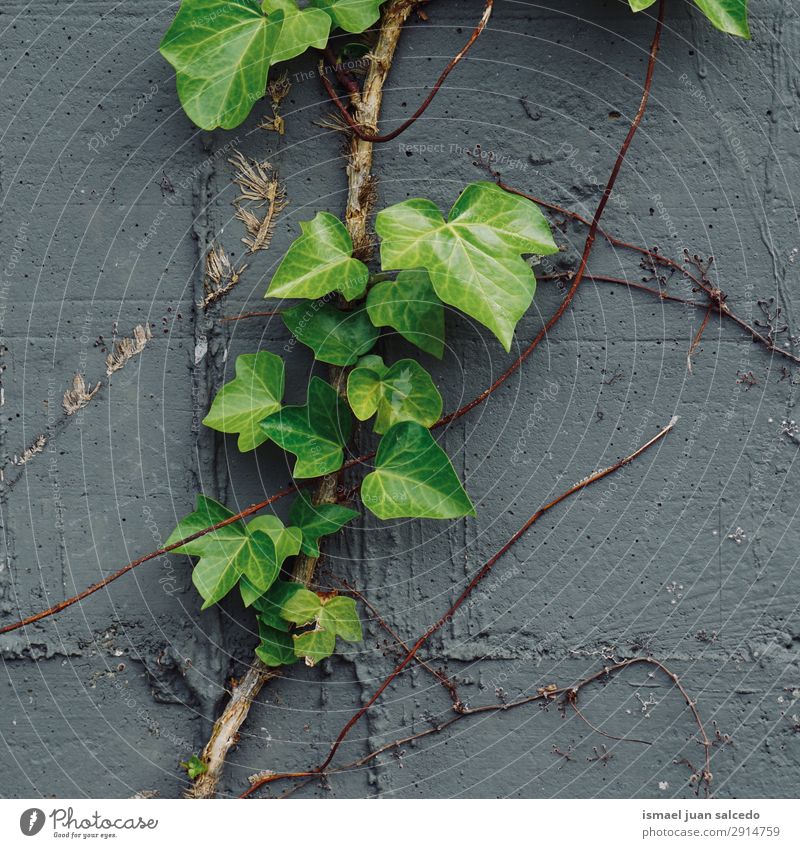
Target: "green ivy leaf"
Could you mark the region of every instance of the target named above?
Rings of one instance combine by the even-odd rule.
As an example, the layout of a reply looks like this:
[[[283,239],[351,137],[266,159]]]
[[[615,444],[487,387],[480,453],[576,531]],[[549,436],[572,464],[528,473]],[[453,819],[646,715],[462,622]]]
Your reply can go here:
[[[321,608],[321,600],[317,594],[305,588],[293,593],[283,604],[280,613],[282,618],[297,625],[305,625],[312,621],[316,620]]]
[[[378,337],[378,330],[370,321],[364,307],[351,311],[342,311],[330,305],[317,303],[302,304],[282,312],[281,316],[287,327],[298,340],[312,349],[317,360],[336,365],[345,366],[355,363],[359,357],[373,347]]]
[[[244,354],[237,357],[235,366],[236,378],[228,383],[216,394],[210,410],[202,422],[208,427],[226,433],[239,433],[238,447],[241,452],[252,450],[268,438],[259,425],[262,420],[280,409],[284,390],[284,364],[281,358],[265,350],[254,354]]]
[[[314,219],[300,224],[302,235],[292,243],[272,279],[265,297],[317,299],[337,290],[348,300],[352,300],[364,293],[369,275],[369,270],[365,264],[352,257],[353,247],[352,240],[347,230],[340,220],[328,212],[318,212]]]
[[[312,377],[308,389],[308,403],[303,406],[289,406],[265,419],[261,424],[266,434],[282,448],[294,454],[297,458],[293,474],[297,478],[318,477],[335,471],[343,464],[343,449],[350,436],[352,422],[346,403],[340,398],[334,388],[318,377]]]
[[[437,206],[428,199],[411,199],[378,212],[375,229],[381,238],[381,262],[384,270],[425,268],[428,272],[434,289],[441,300],[464,311],[494,332],[506,350],[510,348],[515,326],[530,305],[535,289],[535,278],[529,266],[521,257],[522,253],[550,254],[557,251],[546,220],[535,204],[526,199],[505,191],[491,182],[472,183],[461,193],[445,222]]]
[[[325,601],[319,613],[319,625],[322,629],[330,631],[345,640],[351,642],[360,642],[363,638],[362,626],[357,611],[354,599],[343,596],[337,596]]]
[[[282,608],[295,593],[304,589],[303,584],[295,582],[277,579],[267,592],[262,595],[254,602],[253,607],[257,612],[260,621],[274,628],[287,632],[290,626],[288,622],[281,617],[280,613]]]
[[[747,15],[747,0],[694,0],[695,4],[699,7],[715,27],[727,33],[745,38],[750,38],[750,33]],[[658,0],[628,0],[634,13],[650,7],[655,4]]]
[[[294,0],[266,0],[263,11],[257,0],[183,0],[177,15],[161,42],[160,52],[175,69],[178,94],[186,114],[201,128],[211,130],[219,126],[228,129],[235,127],[246,118],[255,102],[263,96],[270,65],[300,54],[310,47],[325,48],[330,28],[329,16],[318,9],[299,9]]]
[[[294,649],[294,640],[288,633],[271,626],[259,617],[258,621],[260,644],[255,650],[256,656],[268,666],[273,667],[284,665],[291,665],[297,661],[297,656]]]
[[[361,33],[377,21],[380,14],[380,7],[385,0],[311,0],[310,5],[322,9],[329,14],[334,25],[350,33]]]
[[[315,629],[304,633],[294,636],[294,652],[296,656],[305,658],[306,664],[313,667],[316,663],[330,656],[335,648],[335,636],[333,632],[320,629]]]
[[[302,531],[302,538],[301,549],[306,555],[319,558],[320,552],[318,541],[320,537],[329,535],[337,532],[347,523],[358,516],[359,512],[338,504],[314,504],[302,493],[297,496],[292,506],[289,516],[290,522]]]
[[[247,525],[249,532],[260,530],[270,537],[275,547],[275,555],[279,569],[286,559],[299,553],[302,540],[302,531],[296,527],[286,528],[278,517],[272,515],[254,517]],[[265,591],[249,580],[245,574],[240,581],[240,592],[245,606],[251,606]]]
[[[393,425],[401,421],[414,421],[428,428],[438,420],[442,411],[442,398],[428,372],[416,360],[402,359],[387,369],[378,357],[369,357],[370,361],[378,358],[381,367],[376,370],[359,362],[359,366],[349,374],[347,394],[350,405],[359,420],[365,421],[377,412],[374,431],[380,434],[384,433]]]
[[[425,428],[414,422],[402,422],[395,425],[383,436],[377,453],[375,470],[364,478],[361,489],[363,503],[380,519],[399,518],[404,517],[446,519],[475,514],[474,507],[462,486],[448,457]]]
[[[243,575],[261,593],[265,592],[277,577],[280,569],[275,545],[269,535],[240,520],[211,532],[175,550],[175,552],[198,556],[199,560],[192,572],[193,583],[204,600],[203,611],[229,593]],[[214,500],[198,494],[196,510],[181,521],[166,542],[166,546],[230,517],[235,514]]]
[[[444,311],[442,303],[434,290],[426,271],[401,271],[395,281],[386,281],[375,284],[368,293],[366,307],[371,321],[378,327],[389,326],[414,345],[438,358],[442,358],[444,347]]]
[[[187,761],[178,763],[187,773],[187,776],[192,780],[207,772],[208,768],[207,764],[200,759],[197,755],[193,754]]]
[[[330,21],[321,10],[313,8],[300,9],[294,0],[263,0],[262,9],[268,16],[271,21],[279,18],[272,12],[281,12],[283,17],[280,23],[280,32],[270,58],[271,65],[294,58],[303,53],[311,46],[321,50],[326,46],[330,30]]]

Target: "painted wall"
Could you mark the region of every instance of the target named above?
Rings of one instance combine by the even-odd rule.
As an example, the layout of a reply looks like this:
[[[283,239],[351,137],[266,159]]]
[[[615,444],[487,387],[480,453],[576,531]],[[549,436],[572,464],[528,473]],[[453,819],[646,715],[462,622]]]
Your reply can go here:
[[[247,455],[198,423],[239,353],[263,348],[282,353],[290,338],[277,320],[220,321],[221,317],[262,308],[266,281],[302,222],[322,208],[340,214],[345,194],[341,137],[324,125],[331,112],[309,59],[290,63],[285,138],[258,128],[266,103],[236,132],[198,133],[178,109],[173,77],[155,48],[176,7],[159,2],[29,4],[13,0],[0,13],[3,132],[0,146],[2,335],[0,624],[59,601],[164,541],[200,489],[234,507],[245,506],[288,482],[287,460],[273,445]],[[710,729],[734,740],[713,750],[714,789],[719,796],[796,796],[800,746],[797,591],[796,376],[734,325],[712,318],[687,372],[687,351],[705,311],[608,284],[587,282],[550,338],[500,392],[441,436],[480,509],[476,520],[379,525],[367,515],[329,549],[325,568],[362,588],[403,639],[417,636],[451,602],[466,579],[535,508],[596,468],[605,467],[679,414],[675,433],[625,472],[553,510],[503,561],[469,606],[432,640],[426,658],[456,678],[470,706],[576,681],[615,659],[651,653],[679,674]],[[201,749],[231,676],[240,676],[255,643],[252,618],[235,599],[201,614],[187,559],[173,556],[143,566],[79,606],[28,630],[0,638],[0,792],[6,796],[179,796],[184,787],[178,761]],[[781,343],[794,343],[800,244],[794,195],[800,180],[797,109],[800,20],[788,0],[754,2],[752,43],[718,34],[689,4],[671,2],[649,111],[629,155],[604,222],[609,231],[672,255],[715,256],[709,276],[749,323],[780,306]],[[376,153],[381,204],[423,194],[447,207],[466,183],[484,177],[475,145],[513,185],[591,216],[640,94],[653,22],[620,2],[565,0],[557,4],[499,2],[490,27],[417,125]],[[596,734],[577,715],[534,706],[473,720],[302,794],[321,797],[578,796],[691,797],[690,768],[702,762],[690,714],[669,679],[640,667],[584,692],[580,704],[586,718],[612,735],[647,739],[651,745],[614,741]],[[317,761],[340,726],[391,667],[395,654],[383,630],[368,622],[365,641],[312,671],[299,666],[263,691],[231,759],[223,790],[238,793],[258,769],[304,767]],[[238,287],[213,311],[201,314],[202,259],[212,240],[241,256],[228,157],[234,148],[274,163],[291,198],[269,251],[254,258]],[[405,32],[384,107],[387,128],[406,117],[478,19],[483,3],[437,1]],[[448,694],[418,667],[403,676],[349,737],[341,762],[450,716]],[[512,359],[487,332],[449,315],[447,356],[430,366],[450,410],[480,392]],[[633,254],[598,242],[591,271],[659,285]],[[140,323],[153,333],[143,353],[106,381],[105,351]],[[560,302],[557,286],[543,281],[515,342],[524,347]],[[104,385],[82,411],[65,419],[60,400],[76,372]],[[298,346],[287,353],[288,397],[300,400],[311,360]],[[559,226],[557,269],[574,268],[586,230]],[[660,283],[672,294],[703,301],[675,273]],[[414,352],[391,342],[390,357]]]

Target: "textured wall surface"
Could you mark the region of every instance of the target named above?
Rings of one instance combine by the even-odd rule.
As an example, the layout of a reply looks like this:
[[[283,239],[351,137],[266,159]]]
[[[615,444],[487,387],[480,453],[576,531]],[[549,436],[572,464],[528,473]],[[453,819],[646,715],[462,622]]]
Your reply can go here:
[[[272,445],[247,455],[198,423],[239,353],[263,348],[281,353],[289,337],[278,320],[221,321],[222,316],[261,308],[266,281],[303,220],[345,204],[341,137],[320,124],[330,113],[309,57],[292,62],[284,139],[258,127],[265,103],[235,132],[199,133],[179,110],[172,73],[155,49],[177,3],[82,0],[36,4],[6,0],[0,15],[0,124],[2,399],[0,410],[0,624],[59,601],[162,542],[201,490],[231,506],[244,506],[288,482],[287,459]],[[448,606],[471,573],[541,504],[596,468],[607,466],[679,414],[675,432],[637,463],[549,513],[503,560],[472,602],[432,639],[425,656],[457,679],[473,706],[580,679],[614,659],[651,653],[678,673],[710,729],[732,738],[713,749],[714,790],[718,796],[796,796],[800,748],[798,578],[796,370],[753,343],[740,328],[712,317],[688,372],[685,358],[705,312],[610,284],[587,282],[549,339],[499,392],[440,436],[479,507],[474,520],[381,525],[366,515],[328,548],[327,568],[362,588],[403,639],[417,636]],[[202,614],[186,557],[150,562],[59,617],[0,638],[0,792],[5,796],[179,796],[186,782],[177,762],[202,748],[231,676],[240,676],[255,643],[252,618],[234,597]],[[800,18],[792,0],[753,0],[753,42],[736,41],[712,29],[692,5],[672,0],[648,114],[628,156],[604,225],[629,241],[716,259],[710,277],[747,322],[782,309],[772,326],[781,344],[796,344],[800,241],[794,195],[800,182],[798,107]],[[465,183],[484,177],[473,148],[492,154],[507,182],[591,216],[640,95],[654,21],[619,2],[500,0],[489,29],[417,125],[376,155],[381,204],[425,194],[447,208]],[[690,768],[703,762],[691,716],[670,680],[642,666],[581,694],[583,714],[611,735],[649,739],[649,746],[599,736],[575,714],[537,705],[471,720],[300,794],[319,797],[588,796],[690,797]],[[255,770],[308,767],[390,668],[396,655],[381,628],[367,620],[365,641],[313,670],[299,666],[265,688],[230,759],[223,789],[236,794]],[[198,312],[204,254],[214,240],[241,257],[228,158],[234,147],[275,164],[291,198],[269,251],[257,256],[233,293],[208,313]],[[482,0],[438,0],[404,34],[384,107],[387,128],[408,114],[481,14]],[[450,716],[448,694],[419,668],[406,672],[348,738],[341,762]],[[450,410],[479,393],[512,359],[487,332],[451,315],[444,361],[428,361]],[[150,324],[153,337],[141,354],[107,380],[104,350],[139,324]],[[648,278],[636,255],[598,242],[590,265],[595,274]],[[543,282],[515,340],[523,348],[560,302],[556,285]],[[60,401],[76,372],[102,387],[83,410],[65,418]],[[288,397],[300,400],[312,359],[297,347],[287,354]],[[559,268],[574,268],[586,230],[570,225],[557,230]],[[703,301],[675,274],[664,285],[673,294]],[[392,341],[387,355],[417,355]]]

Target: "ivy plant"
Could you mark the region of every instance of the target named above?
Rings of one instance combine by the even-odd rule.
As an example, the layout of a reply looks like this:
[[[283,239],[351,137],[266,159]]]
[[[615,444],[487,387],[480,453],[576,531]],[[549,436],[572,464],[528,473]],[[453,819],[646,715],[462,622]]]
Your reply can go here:
[[[268,351],[241,354],[235,362],[235,377],[219,390],[203,423],[236,438],[239,451],[248,452],[268,441],[294,456],[293,477],[300,482],[341,471],[355,420],[369,422],[379,442],[373,466],[360,485],[360,503],[379,519],[456,519],[476,512],[450,460],[430,431],[442,415],[442,398],[432,377],[416,356],[387,361],[373,350],[386,327],[397,332],[422,352],[441,357],[445,344],[444,303],[487,327],[508,351],[517,323],[531,303],[536,287],[535,275],[523,256],[553,254],[557,249],[546,220],[535,203],[483,181],[465,187],[446,217],[432,201],[418,197],[386,208],[377,214],[376,230],[380,240],[380,271],[353,257],[353,244],[342,222],[325,211],[304,223],[269,283],[265,296],[278,299],[284,324],[318,361],[350,369],[340,390],[320,376],[311,375],[303,404],[286,403],[283,360]],[[275,514],[233,522],[183,545],[177,551],[197,558],[192,580],[208,608],[237,587],[245,604],[257,613],[260,640],[255,654],[270,667],[289,664],[301,657],[311,665],[331,655],[338,640],[359,641],[361,629],[354,601],[346,596],[319,594],[280,575],[286,560],[300,554],[318,557],[320,538],[335,532],[360,514],[346,503],[317,504],[299,490],[285,525]],[[168,541],[168,545],[234,516],[233,511],[201,494],[194,511],[180,522]]]
[[[747,14],[747,0],[694,0],[694,2],[702,11],[715,27],[725,32],[748,39],[750,35]],[[633,11],[638,12],[653,6],[659,0],[629,0],[629,5]]]
[[[377,21],[383,0],[313,0],[302,9],[295,0],[188,0],[182,0],[178,13],[159,46],[162,55],[175,68],[178,96],[188,117],[203,129],[234,128],[246,118],[255,102],[264,95],[268,73],[272,66],[300,55],[310,48],[325,48],[332,28],[351,33],[361,33]]]

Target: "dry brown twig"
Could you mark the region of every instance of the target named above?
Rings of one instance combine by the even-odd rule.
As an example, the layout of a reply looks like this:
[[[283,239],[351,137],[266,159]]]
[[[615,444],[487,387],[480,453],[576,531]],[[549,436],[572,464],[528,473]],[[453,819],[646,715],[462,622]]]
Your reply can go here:
[[[240,194],[234,201],[235,215],[244,225],[248,234],[240,240],[248,247],[249,253],[267,249],[271,242],[277,217],[287,204],[285,189],[270,163],[265,161],[259,162],[244,156],[238,149],[228,161],[238,169],[232,181],[240,187]],[[253,204],[254,208],[266,207],[257,216],[245,203]]]
[[[106,356],[106,375],[110,376],[123,367],[131,359],[141,353],[152,336],[149,326],[145,325],[138,325],[133,328],[132,336],[123,338],[114,344],[114,349]]]
[[[247,264],[242,264],[238,268],[233,265],[222,246],[212,246],[206,255],[204,285],[204,296],[199,305],[201,309],[206,309],[213,303],[219,300],[234,288],[247,268]]]

